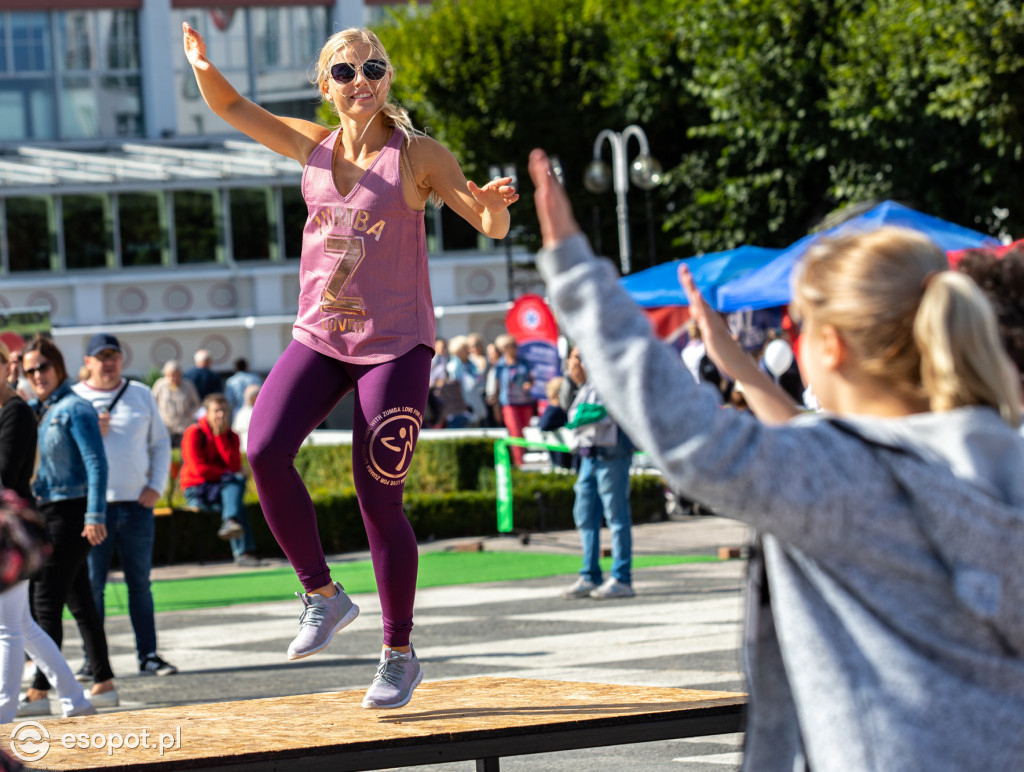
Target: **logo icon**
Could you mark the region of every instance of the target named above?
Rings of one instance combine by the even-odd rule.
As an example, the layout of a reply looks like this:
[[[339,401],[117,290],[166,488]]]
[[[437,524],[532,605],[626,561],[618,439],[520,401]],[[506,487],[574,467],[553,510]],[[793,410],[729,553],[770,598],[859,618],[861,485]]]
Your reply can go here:
[[[370,441],[370,455],[369,460],[372,467],[380,476],[395,480],[403,480],[411,464],[412,452],[419,434],[420,423],[414,416],[407,414],[392,416],[377,426]]]
[[[12,731],[10,747],[16,757],[24,762],[33,762],[42,759],[47,753],[50,747],[49,741],[50,737],[46,728],[36,721],[25,721],[16,725]]]

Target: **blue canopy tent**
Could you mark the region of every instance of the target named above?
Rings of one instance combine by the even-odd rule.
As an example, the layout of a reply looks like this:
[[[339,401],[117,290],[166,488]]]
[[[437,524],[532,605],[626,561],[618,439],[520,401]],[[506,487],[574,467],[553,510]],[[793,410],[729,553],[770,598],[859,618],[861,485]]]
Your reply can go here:
[[[892,201],[886,201],[878,206],[831,229],[804,237],[785,250],[769,263],[719,287],[715,305],[720,311],[727,312],[750,309],[759,309],[787,305],[791,298],[790,276],[795,265],[815,240],[824,236],[871,230],[885,225],[906,227],[923,232],[945,251],[988,246],[999,246],[998,240],[976,231],[924,214]]]
[[[781,250],[747,246],[685,259],[698,285],[710,304],[715,305],[717,291],[720,286],[764,265],[780,254]],[[620,283],[639,305],[646,308],[689,305],[677,279],[678,267],[684,259],[678,259],[621,278]]]

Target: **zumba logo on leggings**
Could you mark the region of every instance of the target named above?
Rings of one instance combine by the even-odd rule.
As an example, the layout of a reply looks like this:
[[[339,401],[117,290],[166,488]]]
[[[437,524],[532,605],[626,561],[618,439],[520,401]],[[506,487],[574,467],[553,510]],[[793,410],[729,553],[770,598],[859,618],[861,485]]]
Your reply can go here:
[[[364,460],[369,473],[376,481],[386,485],[402,485],[408,471],[422,422],[422,415],[416,408],[406,406],[390,408],[373,419],[368,425],[363,445]]]

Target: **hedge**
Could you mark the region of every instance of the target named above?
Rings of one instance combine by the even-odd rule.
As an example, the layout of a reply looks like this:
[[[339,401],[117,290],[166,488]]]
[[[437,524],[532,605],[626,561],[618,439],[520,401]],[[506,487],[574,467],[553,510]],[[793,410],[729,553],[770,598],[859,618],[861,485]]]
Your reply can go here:
[[[405,485],[404,509],[419,541],[497,534],[493,462],[493,440],[482,438],[426,440],[418,445]],[[366,549],[367,541],[352,481],[351,445],[301,447],[294,464],[306,484],[317,511],[320,538],[327,554]],[[512,470],[514,526],[521,531],[572,529],[575,474]],[[156,560],[192,561],[230,558],[229,546],[215,537],[219,519],[216,514],[175,511],[171,518],[158,518]],[[638,475],[631,478],[631,503],[634,522],[641,523],[663,518],[665,505],[663,482],[658,476]],[[259,555],[269,556],[282,554],[265,521],[251,477],[245,500]],[[180,502],[180,493],[171,504]]]

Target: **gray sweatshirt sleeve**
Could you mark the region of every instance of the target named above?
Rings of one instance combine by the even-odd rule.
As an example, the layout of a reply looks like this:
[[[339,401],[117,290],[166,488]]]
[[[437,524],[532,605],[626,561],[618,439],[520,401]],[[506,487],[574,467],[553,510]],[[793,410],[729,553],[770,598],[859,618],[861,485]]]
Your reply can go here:
[[[892,482],[864,444],[835,429],[827,421],[799,419],[783,427],[767,427],[745,412],[720,408],[711,386],[696,385],[675,351],[655,338],[649,321],[623,289],[610,262],[594,257],[585,238],[580,234],[538,254],[538,264],[561,324],[582,352],[586,368],[612,416],[640,448],[647,451],[672,488],[717,510],[812,550],[832,550],[838,541],[851,548],[850,519],[864,513],[865,502],[876,496],[892,496]]]

